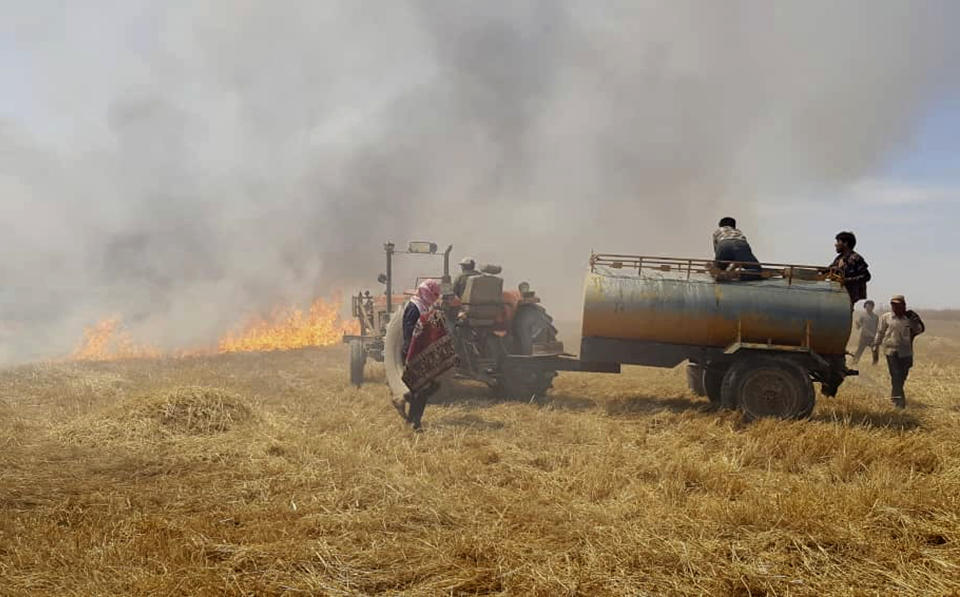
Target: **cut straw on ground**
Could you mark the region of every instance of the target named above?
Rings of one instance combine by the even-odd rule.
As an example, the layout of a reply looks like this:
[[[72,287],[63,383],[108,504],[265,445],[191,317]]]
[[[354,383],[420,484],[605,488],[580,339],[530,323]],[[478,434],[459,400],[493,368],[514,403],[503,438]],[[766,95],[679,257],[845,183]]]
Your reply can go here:
[[[368,383],[358,390],[347,383],[346,354],[342,347],[270,353],[32,365],[0,371],[0,593],[15,595],[218,594],[426,595],[849,594],[957,594],[960,590],[960,344],[956,337],[921,337],[906,412],[888,405],[886,373],[867,364],[862,377],[845,384],[838,399],[820,399],[811,421],[743,421],[737,414],[717,411],[685,389],[683,371],[628,368],[622,376],[561,374],[547,406],[493,400],[485,388],[468,383],[447,387],[426,410],[424,434],[410,433],[390,407],[380,368],[367,366]]]

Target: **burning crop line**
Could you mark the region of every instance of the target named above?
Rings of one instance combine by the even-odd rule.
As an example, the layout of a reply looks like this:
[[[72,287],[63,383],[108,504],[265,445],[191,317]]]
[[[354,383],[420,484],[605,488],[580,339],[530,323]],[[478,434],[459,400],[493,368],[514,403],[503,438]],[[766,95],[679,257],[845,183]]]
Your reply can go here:
[[[343,322],[340,318],[338,310],[338,300],[326,301],[322,298],[317,298],[306,312],[296,308],[275,309],[269,318],[252,318],[240,331],[227,333],[218,343],[218,351],[222,353],[233,352],[284,350],[313,346],[327,346],[339,342],[342,334],[354,332],[356,326],[356,322]]]
[[[161,351],[148,345],[137,344],[123,327],[121,319],[117,317],[111,317],[85,328],[83,339],[70,356],[69,360],[86,361],[110,360],[134,358],[155,358],[162,355]]]
[[[317,346],[327,346],[338,343],[343,333],[358,333],[358,324],[353,321],[343,321],[339,314],[340,297],[336,296],[329,300],[317,298],[306,311],[293,307],[275,308],[268,317],[254,317],[222,336],[214,349],[163,351],[149,345],[136,343],[124,327],[119,317],[110,317],[84,329],[83,339],[67,359],[75,361],[104,361],[124,359],[153,358],[164,356],[190,356],[199,354],[286,350]]]

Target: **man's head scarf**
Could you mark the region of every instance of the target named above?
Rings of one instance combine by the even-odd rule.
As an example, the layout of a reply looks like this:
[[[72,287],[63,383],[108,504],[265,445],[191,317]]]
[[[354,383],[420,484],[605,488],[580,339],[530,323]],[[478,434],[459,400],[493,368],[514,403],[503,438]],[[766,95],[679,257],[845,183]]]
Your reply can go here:
[[[429,309],[441,296],[441,290],[440,283],[434,279],[427,279],[419,284],[416,294],[410,299],[418,308],[421,314],[426,313]]]

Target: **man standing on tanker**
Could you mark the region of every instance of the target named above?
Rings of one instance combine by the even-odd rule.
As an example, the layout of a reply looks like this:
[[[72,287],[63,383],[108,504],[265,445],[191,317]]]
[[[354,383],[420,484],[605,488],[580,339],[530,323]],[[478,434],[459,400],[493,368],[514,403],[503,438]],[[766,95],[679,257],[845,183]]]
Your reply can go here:
[[[848,231],[842,231],[835,236],[835,249],[838,255],[828,267],[829,271],[842,275],[844,285],[850,297],[852,307],[858,301],[867,298],[866,285],[872,279],[866,261],[854,249],[857,243],[855,235]]]

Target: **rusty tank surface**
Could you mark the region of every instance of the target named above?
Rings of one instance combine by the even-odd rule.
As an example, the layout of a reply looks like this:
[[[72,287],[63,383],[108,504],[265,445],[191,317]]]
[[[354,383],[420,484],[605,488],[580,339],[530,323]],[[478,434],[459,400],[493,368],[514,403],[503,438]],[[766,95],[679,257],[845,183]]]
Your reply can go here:
[[[852,317],[848,294],[838,282],[830,280],[799,279],[780,276],[752,281],[718,281],[706,273],[677,272],[679,277],[660,270],[640,272],[600,266],[587,273],[585,281],[582,338],[602,338],[726,348],[738,342],[756,344],[804,346],[823,355],[844,354]]]
[[[690,390],[726,408],[739,408],[750,417],[771,416],[799,419],[810,415],[814,406],[813,382],[820,382],[823,395],[834,396],[845,377],[857,373],[845,366],[844,356],[853,318],[850,299],[837,273],[814,266],[770,264],[735,264],[722,270],[709,260],[593,253],[585,280],[580,359],[588,363],[615,363],[672,368],[686,361]]]

